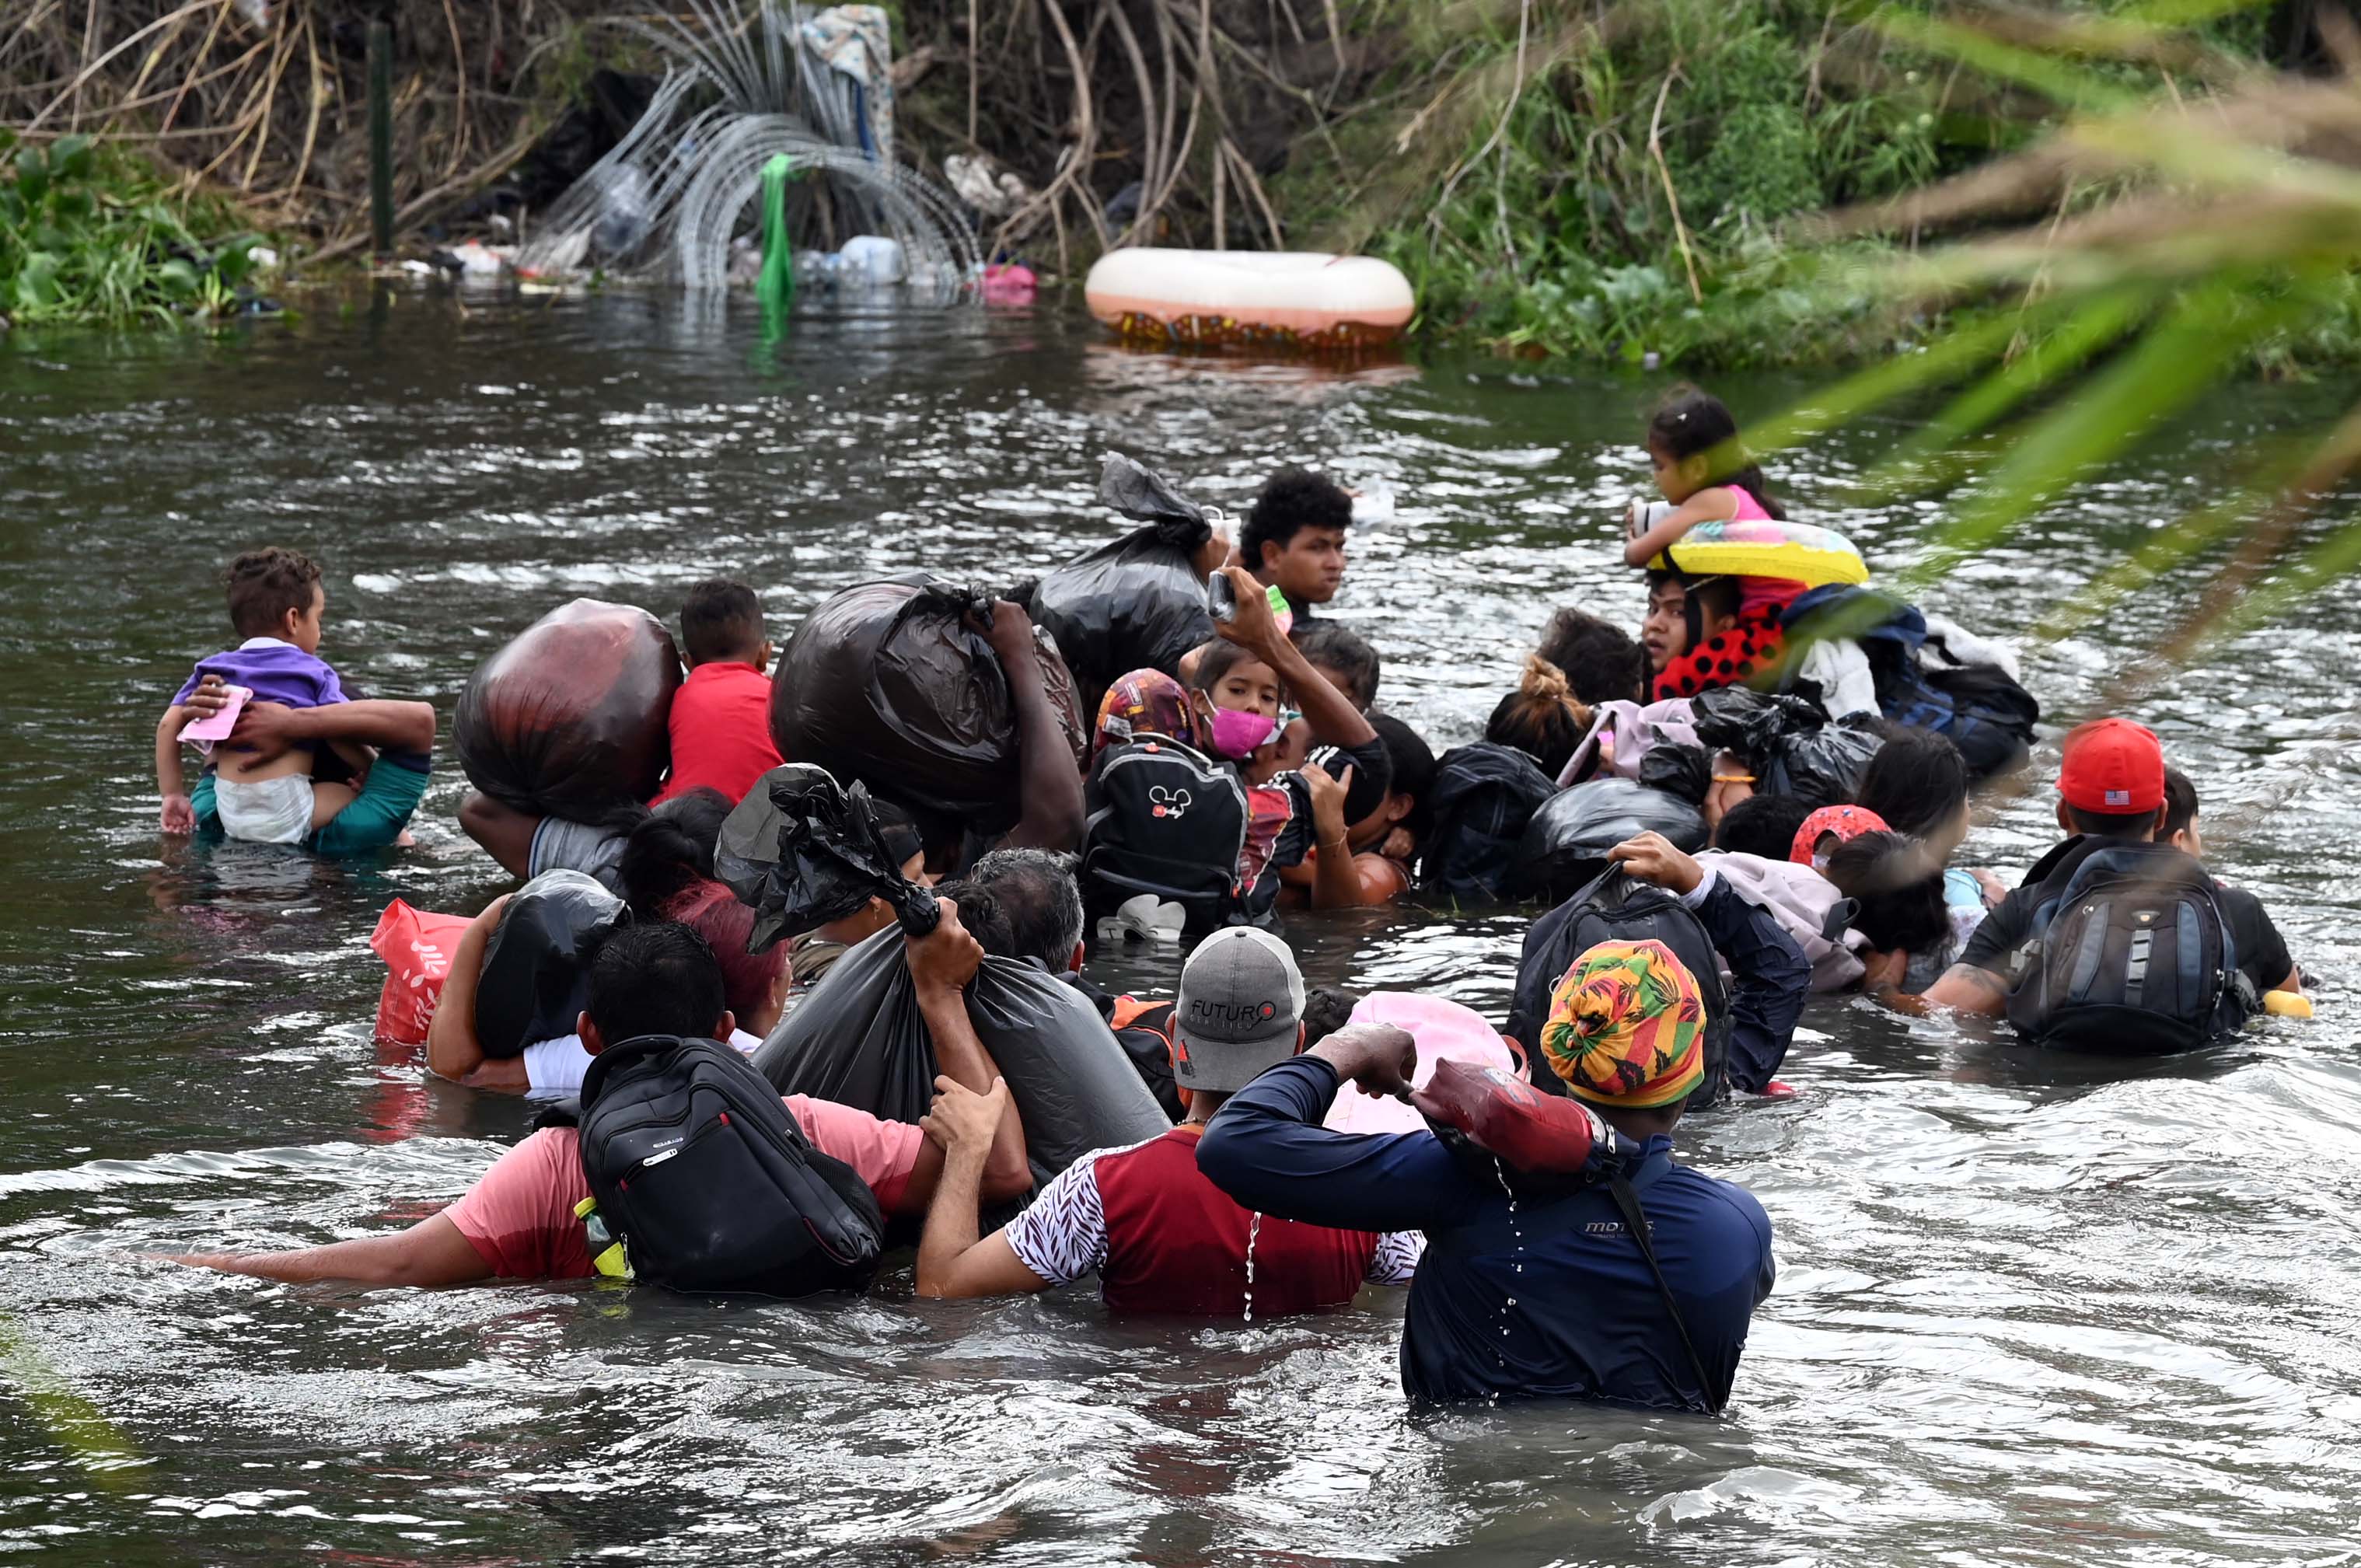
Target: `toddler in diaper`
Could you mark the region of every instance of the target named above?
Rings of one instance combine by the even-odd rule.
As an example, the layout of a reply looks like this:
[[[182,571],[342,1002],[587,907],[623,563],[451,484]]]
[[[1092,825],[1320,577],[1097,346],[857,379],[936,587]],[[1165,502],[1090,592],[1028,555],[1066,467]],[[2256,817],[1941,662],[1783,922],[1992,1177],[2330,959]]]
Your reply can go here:
[[[181,746],[190,743],[209,758],[214,776],[215,805],[224,832],[230,838],[255,842],[298,843],[351,803],[357,792],[349,784],[313,782],[316,751],[302,744],[267,760],[216,745],[227,739],[246,702],[269,701],[292,707],[313,707],[347,701],[335,672],[317,656],[325,601],[319,568],[301,554],[275,548],[242,554],[228,568],[228,599],[232,627],[244,641],[200,662],[176,696],[159,727],[157,761],[164,831],[185,834],[195,827],[194,810],[182,786]],[[186,700],[208,676],[218,676],[230,687],[231,707],[192,722]],[[366,752],[348,759],[366,769]]]

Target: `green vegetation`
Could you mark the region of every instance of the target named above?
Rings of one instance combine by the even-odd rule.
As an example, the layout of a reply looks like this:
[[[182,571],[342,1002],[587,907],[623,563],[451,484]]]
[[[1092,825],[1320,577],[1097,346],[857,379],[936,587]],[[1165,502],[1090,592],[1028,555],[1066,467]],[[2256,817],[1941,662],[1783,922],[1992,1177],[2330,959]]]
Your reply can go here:
[[[1850,276],[1885,247],[1857,243],[1829,253],[1789,244],[1782,229],[1798,215],[1902,192],[1988,157],[2016,134],[1984,95],[1960,90],[1932,60],[1870,27],[1851,0],[1675,0],[1614,7],[1540,0],[1430,6],[1379,0],[1363,8],[1362,27],[1399,30],[1410,46],[1388,81],[1334,128],[1332,159],[1311,159],[1285,185],[1298,231],[1336,248],[1371,249],[1400,265],[1420,291],[1425,330],[1528,354],[1719,362],[1842,357],[1861,347],[1850,330],[1874,314],[1875,297]]]
[[[2075,112],[2037,141],[1863,219],[1862,227],[1935,219],[1972,236],[1894,260],[1867,281],[1932,322],[1917,352],[1883,358],[1748,435],[1757,451],[1800,444],[1838,425],[1896,413],[1910,433],[1855,484],[1863,505],[1943,494],[1948,519],[1894,588],[1905,595],[1992,545],[2252,367],[2352,357],[2361,346],[2356,281],[2361,231],[2361,32],[2323,30],[2337,74],[2275,74],[2221,45],[2243,22],[2248,0],[2163,0],[2022,39],[1921,27],[1917,36]],[[2117,711],[2169,678],[2202,649],[2268,623],[2300,599],[2361,567],[2361,525],[2329,510],[2361,463],[2361,406],[2313,424],[2287,426],[2224,458],[2203,505],[2170,519],[2091,588],[2053,608],[2039,634],[2066,637],[2173,574],[2191,591],[2185,612],[2141,663],[2093,696],[2088,712]],[[2153,71],[2158,60],[2204,82],[2202,97]]]
[[[2125,48],[2157,5],[2114,0],[2047,15],[1982,13],[1990,32],[1951,18],[1966,14],[1931,0],[1665,0],[1623,5],[1578,0],[1365,0],[1349,28],[1402,41],[1401,55],[1371,91],[1304,143],[1280,190],[1290,225],[1303,243],[1386,255],[1413,279],[1429,335],[1480,341],[1510,353],[1705,365],[1852,361],[1924,336],[1940,323],[1879,281],[1942,225],[1906,224],[1830,237],[1815,214],[1887,203],[2027,147],[2074,113],[2156,91],[2205,93],[2238,70],[2255,70],[2268,7],[2178,3],[2201,24],[2169,49]],[[2054,195],[2059,215],[2108,201],[2119,181],[2099,177]],[[2276,347],[2300,356],[2361,344],[2335,334]],[[2027,57],[2055,61],[2048,71],[2022,68]]]
[[[138,160],[82,136],[65,136],[46,146],[16,146],[14,135],[0,129],[0,319],[15,323],[122,325],[219,316],[238,307],[241,287],[252,275],[259,236],[236,230],[231,214],[217,203],[178,199]]]

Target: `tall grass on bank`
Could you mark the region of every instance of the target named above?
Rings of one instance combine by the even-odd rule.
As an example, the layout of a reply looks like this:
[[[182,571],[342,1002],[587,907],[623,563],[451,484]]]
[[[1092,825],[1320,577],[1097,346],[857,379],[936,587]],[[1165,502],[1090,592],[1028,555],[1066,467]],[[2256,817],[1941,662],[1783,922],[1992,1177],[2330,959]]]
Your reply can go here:
[[[1797,243],[1798,220],[1823,208],[1876,203],[1968,171],[2026,147],[2069,113],[2168,81],[2192,95],[2256,69],[2268,42],[2263,8],[2214,7],[2169,43],[2102,48],[2147,32],[2141,0],[2104,0],[2066,22],[2020,11],[1975,11],[1934,0],[1362,0],[1347,25],[1407,40],[1398,65],[1333,124],[1280,185],[1296,230],[1327,248],[1378,250],[1416,282],[1427,332],[1483,340],[1509,353],[1709,364],[1850,360],[1922,336],[1927,319],[1888,308],[1863,271],[1927,237],[1921,224]],[[1996,66],[2044,38],[2065,48],[2071,84]],[[2103,182],[2072,192],[2076,204],[2103,200]]]

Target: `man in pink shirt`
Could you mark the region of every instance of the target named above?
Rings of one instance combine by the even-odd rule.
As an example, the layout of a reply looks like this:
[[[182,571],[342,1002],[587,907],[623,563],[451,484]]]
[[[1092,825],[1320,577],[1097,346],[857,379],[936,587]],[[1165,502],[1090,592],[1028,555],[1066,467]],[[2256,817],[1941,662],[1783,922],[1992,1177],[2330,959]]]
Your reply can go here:
[[[537,1131],[502,1157],[468,1192],[445,1211],[394,1234],[278,1253],[188,1255],[177,1262],[289,1281],[343,1279],[372,1284],[441,1286],[484,1280],[587,1277],[594,1273],[587,1232],[576,1208],[591,1196],[573,1128]],[[648,923],[622,928],[592,961],[589,1008],[577,1021],[584,1047],[595,1057],[613,1042],[651,1035],[729,1036],[735,1021],[724,1003],[720,970],[702,939],[684,926]],[[829,1102],[791,1095],[785,1102],[812,1146],[853,1168],[887,1215],[924,1216],[943,1168],[943,1153],[917,1128]],[[992,1091],[999,1075],[969,1023],[962,988],[976,971],[983,950],[959,923],[955,905],[943,899],[940,923],[928,938],[908,943],[908,965],[944,1077],[977,1091]],[[1012,1106],[994,1135],[983,1189],[987,1202],[1021,1197],[1031,1186],[1020,1124]]]

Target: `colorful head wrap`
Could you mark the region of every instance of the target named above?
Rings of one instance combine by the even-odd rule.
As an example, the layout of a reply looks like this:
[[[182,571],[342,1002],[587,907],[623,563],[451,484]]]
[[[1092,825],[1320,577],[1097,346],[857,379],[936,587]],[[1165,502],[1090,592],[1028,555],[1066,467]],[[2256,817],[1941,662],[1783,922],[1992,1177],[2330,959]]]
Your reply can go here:
[[[1556,988],[1539,1044],[1543,1057],[1574,1095],[1587,1101],[1636,1110],[1676,1103],[1699,1086],[1704,1077],[1705,1003],[1695,978],[1670,948],[1656,940],[1599,943],[1576,959]]]
[[[1791,846],[1790,861],[1807,866],[1817,866],[1817,847],[1821,837],[1834,835],[1840,841],[1848,841],[1867,833],[1891,831],[1888,824],[1875,812],[1853,804],[1822,807],[1807,817],[1798,829]]]
[[[1109,746],[1126,743],[1138,736],[1155,734],[1192,746],[1198,745],[1196,716],[1186,691],[1175,678],[1154,669],[1140,669],[1123,675],[1110,685],[1098,711],[1092,748],[1093,758]]]

